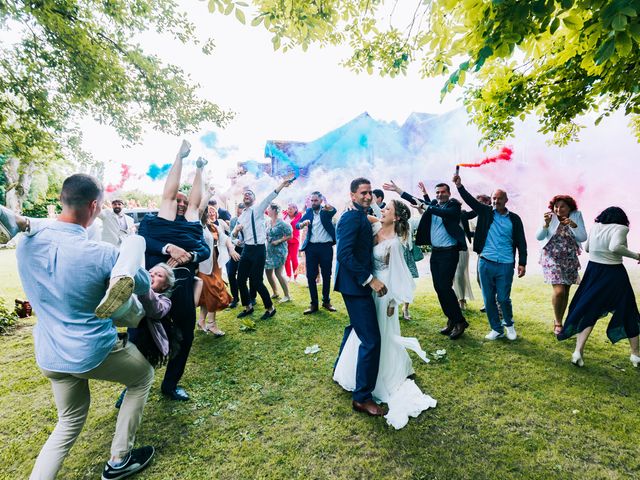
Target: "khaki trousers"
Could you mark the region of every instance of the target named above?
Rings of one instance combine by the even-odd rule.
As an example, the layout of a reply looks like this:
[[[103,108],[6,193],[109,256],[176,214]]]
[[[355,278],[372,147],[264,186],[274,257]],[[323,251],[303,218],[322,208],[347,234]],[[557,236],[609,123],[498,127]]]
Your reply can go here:
[[[122,459],[129,453],[133,446],[137,429],[140,423],[147,398],[153,382],[154,370],[134,345],[128,341],[123,347],[123,341],[119,339],[110,353],[99,366],[85,373],[60,373],[41,369],[43,375],[50,380],[58,413],[57,425],[42,448],[35,463],[30,479],[35,480],[55,478],[67,454],[79,435],[86,420],[90,403],[89,379],[101,380],[123,384],[128,388],[117,418],[116,428],[111,447],[111,455]]]

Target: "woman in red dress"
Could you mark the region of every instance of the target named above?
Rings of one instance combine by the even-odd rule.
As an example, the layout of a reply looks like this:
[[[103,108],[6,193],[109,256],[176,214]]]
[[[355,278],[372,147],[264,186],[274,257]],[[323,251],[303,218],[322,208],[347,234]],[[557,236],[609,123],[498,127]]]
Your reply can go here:
[[[285,263],[285,269],[287,277],[291,280],[295,280],[297,276],[298,263],[298,255],[300,244],[300,230],[296,229],[296,225],[302,216],[302,214],[294,203],[289,203],[287,210],[284,213],[283,220],[290,223],[292,230],[292,237],[287,241],[288,253]]]

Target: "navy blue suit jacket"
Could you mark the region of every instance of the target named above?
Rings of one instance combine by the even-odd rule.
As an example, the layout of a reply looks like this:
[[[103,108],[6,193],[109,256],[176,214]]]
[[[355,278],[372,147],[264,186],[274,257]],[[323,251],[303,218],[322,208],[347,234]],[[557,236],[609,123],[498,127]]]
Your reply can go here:
[[[146,215],[139,227],[138,233],[145,238],[146,244],[145,258],[147,270],[160,262],[165,262],[171,257],[161,251],[167,243],[171,243],[190,252],[194,252],[197,256],[194,262],[189,262],[184,266],[194,273],[198,263],[207,259],[211,254],[209,246],[204,239],[201,226],[194,222],[187,222],[183,216],[177,215],[175,221],[169,222],[154,215]]]
[[[328,210],[321,208],[320,211],[320,220],[322,225],[332,239],[332,244],[336,244],[336,230],[333,224],[332,219],[336,213],[336,209]],[[308,227],[307,234],[304,242],[299,251],[304,251],[310,240],[312,231],[314,215],[312,208],[308,208],[305,213],[300,219],[296,225],[296,228],[300,229],[300,224],[306,220],[311,222]]]
[[[348,295],[361,296],[371,295],[372,290],[368,285],[363,286],[373,271],[373,241],[372,228],[364,209],[355,203],[356,209],[344,212],[339,220],[337,228],[337,258],[334,290]]]

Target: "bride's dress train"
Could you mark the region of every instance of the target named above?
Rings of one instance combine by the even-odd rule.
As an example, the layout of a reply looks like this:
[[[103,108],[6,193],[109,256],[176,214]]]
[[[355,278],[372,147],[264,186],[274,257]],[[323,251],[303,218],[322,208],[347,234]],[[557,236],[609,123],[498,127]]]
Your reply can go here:
[[[397,429],[404,427],[410,417],[417,417],[422,411],[436,406],[437,401],[430,396],[423,393],[413,380],[406,378],[415,372],[407,350],[413,350],[424,362],[429,362],[416,337],[401,337],[398,314],[402,304],[413,300],[414,282],[404,260],[402,246],[398,237],[382,241],[375,246],[373,251],[374,265],[374,276],[382,281],[387,286],[388,292],[385,296],[379,297],[374,294],[377,316],[381,337],[380,365],[375,389],[372,394],[375,401],[387,403],[389,409],[386,417],[387,423]],[[360,340],[352,329],[339,358],[332,378],[346,390],[351,391],[355,390],[355,378]],[[392,316],[387,316],[387,307],[391,301],[395,306]],[[379,229],[378,224],[373,224],[375,234]]]

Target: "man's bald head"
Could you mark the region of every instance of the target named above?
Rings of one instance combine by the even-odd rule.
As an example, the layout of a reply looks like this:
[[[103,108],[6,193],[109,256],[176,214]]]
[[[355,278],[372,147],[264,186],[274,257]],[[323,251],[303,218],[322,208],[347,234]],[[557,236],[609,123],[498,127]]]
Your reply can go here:
[[[492,195],[492,205],[495,210],[502,214],[506,211],[506,204],[508,201],[508,197],[507,192],[501,189],[496,189]]]

